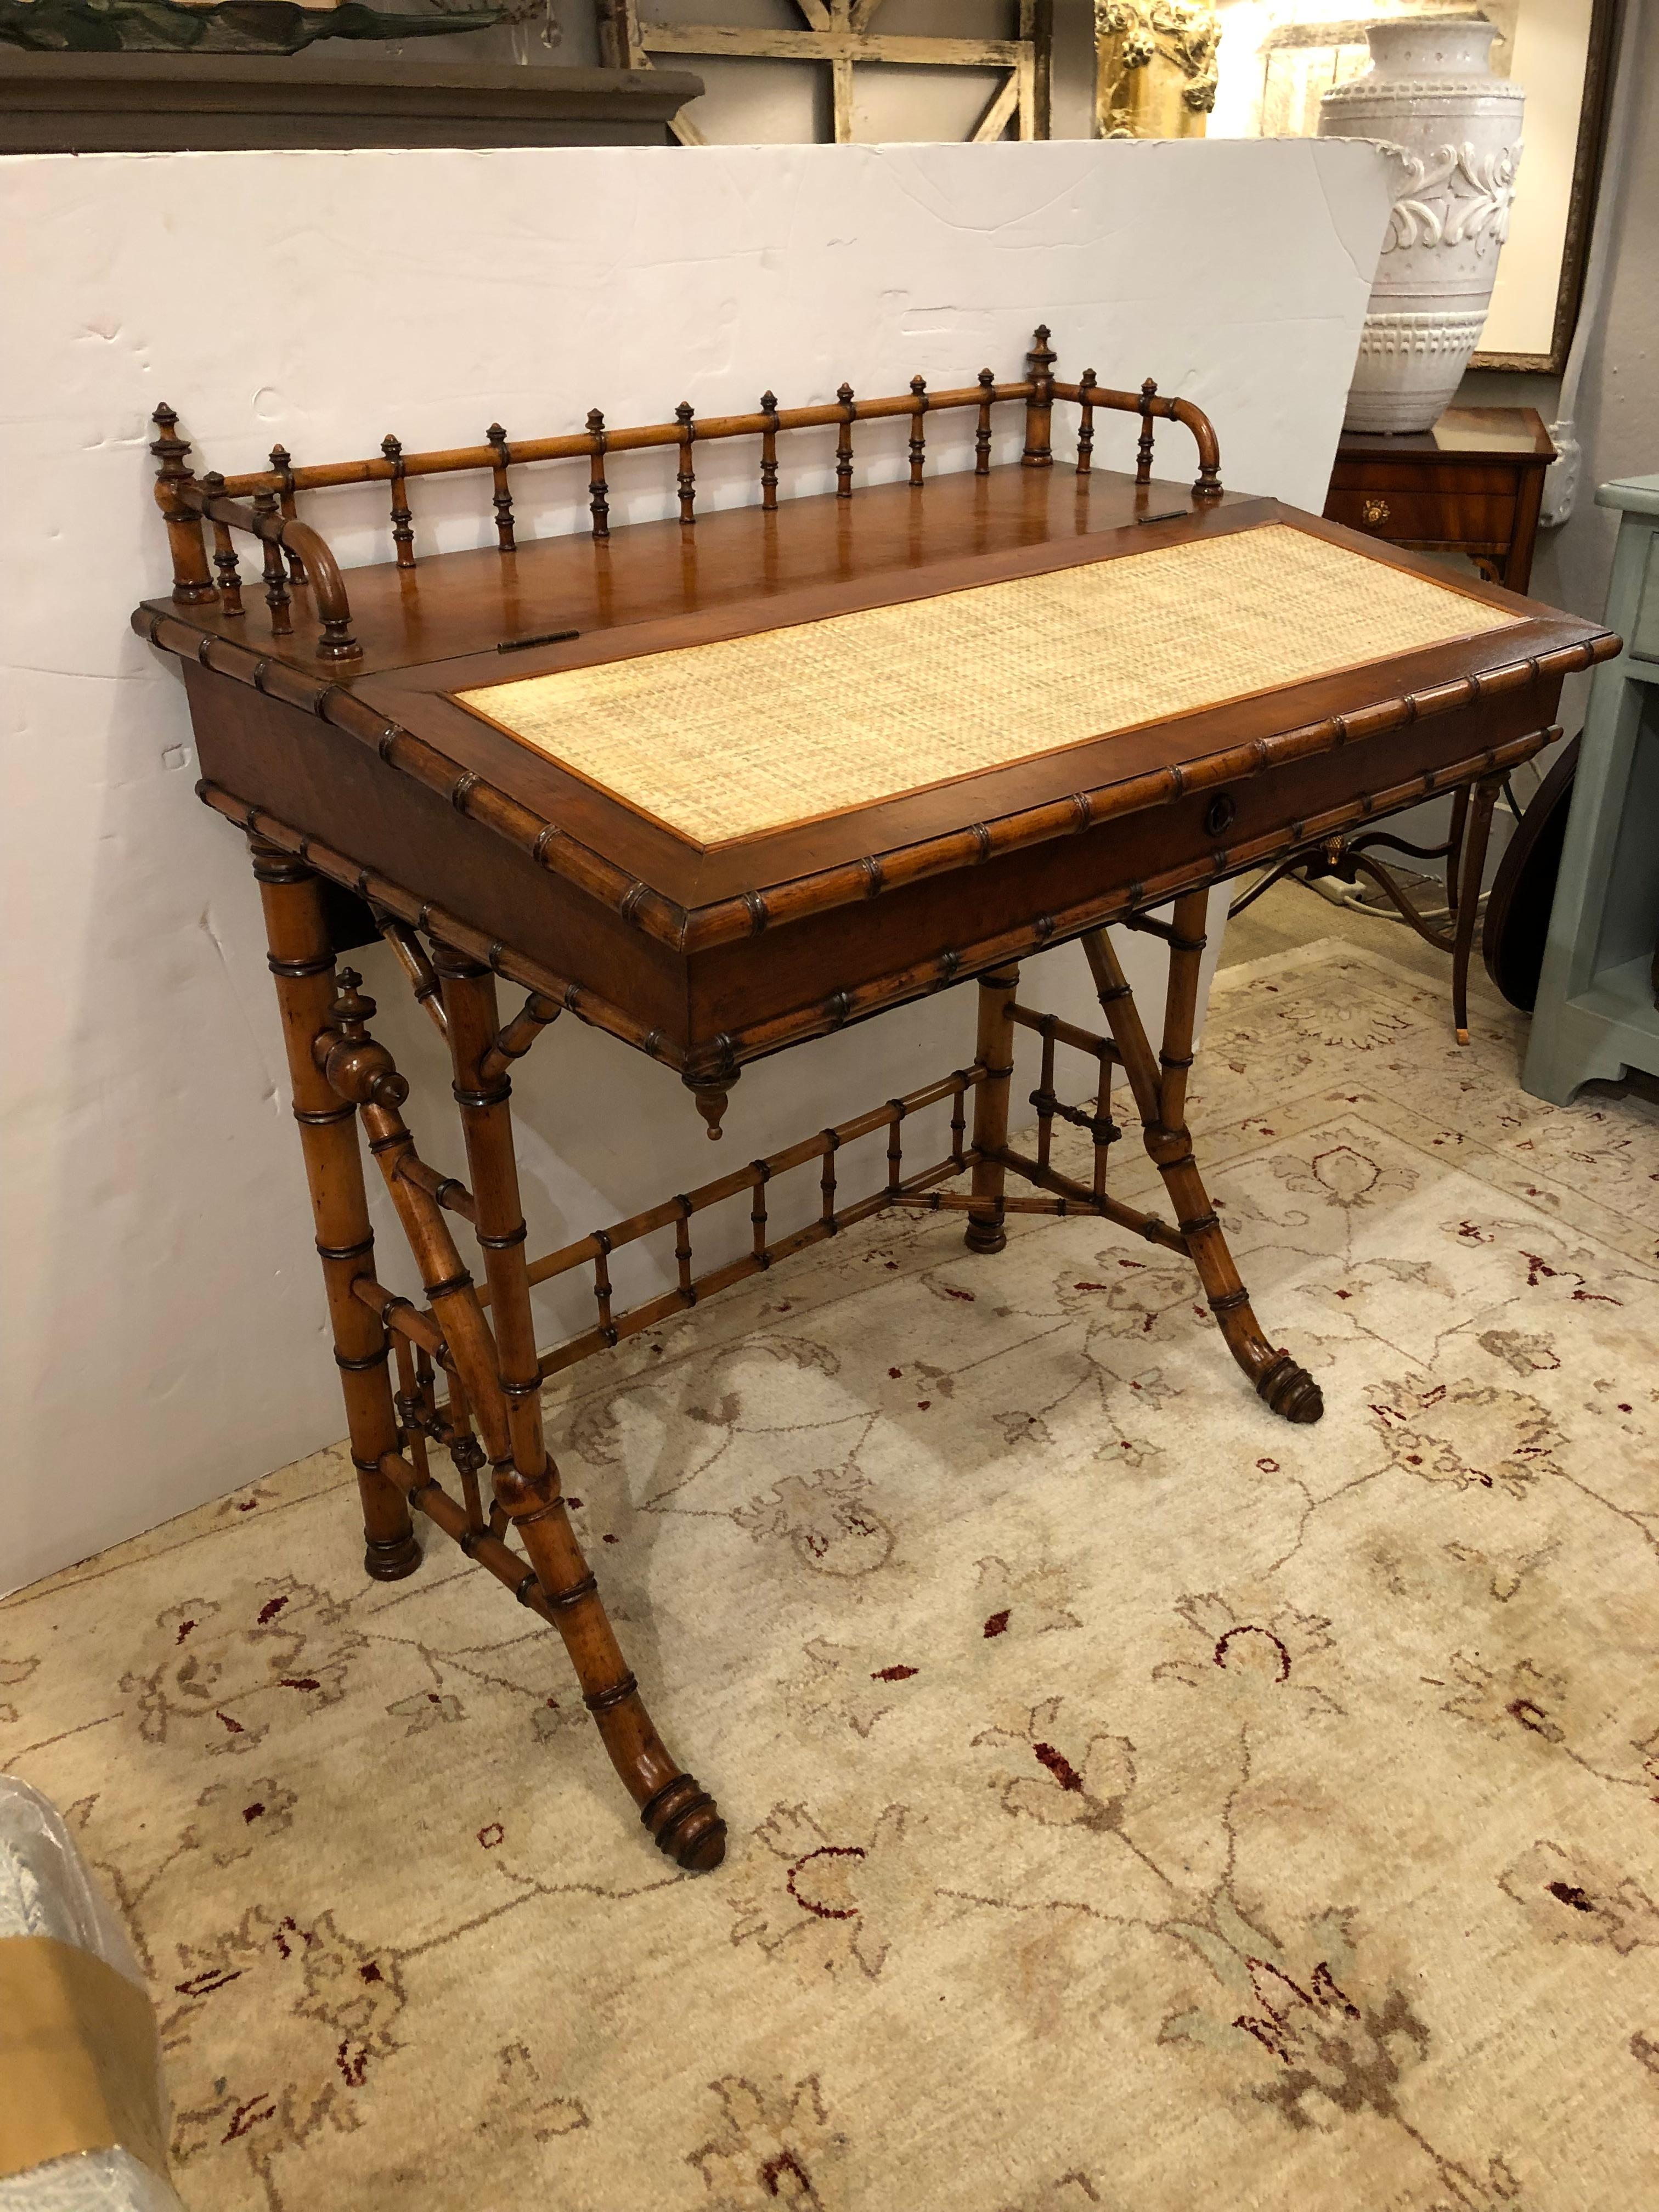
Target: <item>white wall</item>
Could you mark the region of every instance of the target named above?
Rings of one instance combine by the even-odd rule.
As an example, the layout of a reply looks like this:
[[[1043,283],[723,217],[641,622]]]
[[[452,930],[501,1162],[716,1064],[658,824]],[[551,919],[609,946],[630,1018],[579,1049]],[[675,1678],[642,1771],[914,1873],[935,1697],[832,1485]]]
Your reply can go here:
[[[0,1588],[31,1579],[314,1449],[342,1431],[253,888],[240,840],[193,799],[194,755],[177,666],[131,634],[131,605],[168,587],[166,544],[150,500],[147,416],[160,398],[178,407],[203,469],[254,466],[277,435],[306,461],[371,451],[390,427],[411,447],[475,441],[493,415],[520,432],[570,427],[596,402],[615,423],[661,419],[684,395],[705,411],[748,407],[767,381],[791,403],[825,398],[843,374],[866,392],[1018,368],[1031,325],[1049,319],[1067,370],[1120,384],[1150,374],[1210,410],[1231,483],[1321,505],[1388,200],[1378,157],[1354,143],[156,155],[14,158],[0,165],[0,230],[7,258],[0,432],[4,694],[6,1449],[0,1468]],[[532,1236],[556,1243],[968,1058],[972,994],[960,990],[747,1073],[716,1151],[674,1078],[567,1018],[546,1039],[519,1085]],[[1063,948],[1034,994],[1080,1015],[1088,1003],[1080,955]],[[482,542],[483,495],[448,485],[444,541]],[[418,1074],[436,1043],[401,1003],[381,1028]],[[580,498],[550,473],[540,528],[581,526]],[[345,495],[339,544],[350,561],[385,554]],[[459,1166],[454,1133],[416,1115],[429,1157]],[[667,476],[626,494],[637,514],[665,504]],[[399,996],[383,951],[363,963],[385,1002]],[[440,508],[416,501],[425,543]]]

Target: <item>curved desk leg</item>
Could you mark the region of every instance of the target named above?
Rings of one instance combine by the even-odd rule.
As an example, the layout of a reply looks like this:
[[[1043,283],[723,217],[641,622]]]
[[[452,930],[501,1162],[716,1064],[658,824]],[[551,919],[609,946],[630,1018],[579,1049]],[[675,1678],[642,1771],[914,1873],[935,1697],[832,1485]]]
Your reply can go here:
[[[713,1801],[671,1757],[655,1731],[621,1652],[561,1495],[557,1467],[546,1450],[542,1419],[540,1376],[524,1248],[526,1240],[511,1126],[510,1084],[505,1075],[487,1081],[481,1063],[499,1033],[495,980],[489,969],[441,944],[434,945],[476,1208],[476,1224],[489,1287],[494,1335],[477,1317],[490,1371],[479,1381],[463,1366],[464,1380],[483,1420],[484,1398],[492,1397],[505,1423],[505,1440],[489,1439],[497,1501],[520,1534],[527,1557],[547,1596],[605,1747],[659,1848],[688,1869],[704,1870],[720,1863],[726,1832]],[[447,1271],[454,1249],[437,1208],[422,1225],[428,1241],[437,1231],[449,1249],[434,1250],[434,1265]]]
[[[971,1143],[979,1156],[972,1170],[970,1191],[972,1201],[963,1240],[970,1251],[988,1255],[1002,1251],[1006,1243],[1004,1207],[1006,1170],[1001,1156],[1007,1142],[1014,1050],[1013,1009],[1018,981],[1018,966],[1011,963],[980,975],[976,1057],[988,1073],[975,1090]]]
[[[1468,1045],[1468,984],[1491,821],[1503,778],[1493,775],[1478,781],[1469,796],[1467,826],[1463,840],[1461,879],[1456,902],[1453,969],[1453,1009],[1457,1042]]]
[[[1120,1054],[1142,1121],[1146,1149],[1163,1176],[1185,1245],[1232,1355],[1270,1409],[1297,1424],[1319,1420],[1324,1410],[1320,1388],[1285,1351],[1271,1346],[1258,1323],[1198,1170],[1185,1120],[1187,1077],[1190,1068],[1200,966],[1204,946],[1207,893],[1196,890],[1174,902],[1170,959],[1162,1048],[1156,1061],[1128,984],[1104,928],[1087,933],[1082,940],[1107,1022]]]
[[[335,963],[318,877],[303,862],[259,838],[249,840],[260,890],[290,1073],[295,1116],[300,1130],[350,1440],[364,1516],[367,1572],[377,1580],[397,1580],[414,1572],[422,1558],[404,1494],[379,1469],[382,1455],[398,1448],[398,1431],[387,1370],[388,1339],[381,1319],[353,1294],[356,1279],[374,1276],[374,1249],[355,1109],[337,1097],[312,1057],[312,1042],[327,1026],[334,988]]]

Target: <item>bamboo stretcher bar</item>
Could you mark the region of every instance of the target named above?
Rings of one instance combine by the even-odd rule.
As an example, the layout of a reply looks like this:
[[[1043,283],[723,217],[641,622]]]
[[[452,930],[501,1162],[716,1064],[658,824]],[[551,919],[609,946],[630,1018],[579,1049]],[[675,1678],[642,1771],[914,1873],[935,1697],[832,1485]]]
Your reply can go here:
[[[392,480],[398,472],[407,477],[496,469],[501,460],[499,444],[488,444],[403,455],[398,462],[383,456],[285,470],[254,471],[223,479],[223,493],[231,499],[268,491],[286,493]],[[795,429],[836,427],[845,419],[842,403],[832,401],[813,405],[697,420],[697,443]],[[511,465],[592,456],[595,435],[586,431],[538,439],[513,439],[510,442]],[[975,408],[987,400],[1027,400],[1036,387],[1027,380],[928,394],[927,411]],[[678,422],[605,430],[605,449],[611,453],[672,447],[683,441]],[[856,419],[863,421],[914,414],[916,402],[909,393],[858,402]]]
[[[1066,1044],[1090,1056],[1117,1062],[1121,1058],[1114,1042],[1065,1021],[1060,1018],[1016,1004],[1010,1011],[1014,1024]]]
[[[970,1149],[960,1161],[951,1157],[904,1180],[896,1191],[887,1186],[837,1212],[833,1221],[819,1218],[765,1247],[763,1252],[746,1254],[696,1279],[690,1297],[680,1288],[672,1289],[615,1317],[610,1325],[582,1332],[541,1358],[543,1378],[559,1372],[621,1340],[639,1334],[734,1285],[875,1214],[909,1194],[954,1176],[975,1164]]]
[[[841,1124],[817,1133],[794,1145],[635,1214],[528,1263],[528,1280],[533,1287],[748,1190],[760,1188],[776,1176],[825,1155],[947,1098],[963,1095],[984,1079],[984,1068],[971,1066]]]
[[[1095,1212],[1153,1243],[1185,1255],[1188,1246],[1178,1231],[1158,1216],[1131,1207],[1103,1193],[1097,1194],[1087,1187],[1012,1148],[1004,1147],[1000,1155],[1004,1165],[1027,1180],[1076,1204],[1081,1209]]]
[[[447,1364],[448,1348],[441,1328],[429,1310],[421,1309],[372,1278],[360,1275],[352,1285],[353,1296],[376,1313],[387,1327],[430,1353],[441,1364]]]
[[[1079,1211],[1098,1215],[1103,1210],[1091,1198],[1073,1202],[1061,1196],[1037,1198],[1011,1198],[1005,1195],[997,1202],[999,1212],[1039,1215],[1049,1218],[1062,1217]],[[896,1207],[923,1212],[969,1211],[980,1204],[969,1193],[944,1193],[935,1191],[890,1197],[889,1203]]]
[[[386,1453],[380,1462],[380,1471],[395,1483],[410,1502],[467,1554],[477,1560],[550,1625],[557,1626],[558,1615],[536,1575],[521,1555],[513,1551],[497,1534],[474,1523],[467,1511],[428,1474],[423,1474],[398,1453]]]

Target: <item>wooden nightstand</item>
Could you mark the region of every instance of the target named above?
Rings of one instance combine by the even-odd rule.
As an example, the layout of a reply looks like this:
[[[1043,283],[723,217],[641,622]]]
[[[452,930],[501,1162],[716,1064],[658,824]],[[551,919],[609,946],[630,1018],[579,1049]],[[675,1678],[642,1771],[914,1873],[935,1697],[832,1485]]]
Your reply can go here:
[[[1341,437],[1324,510],[1325,517],[1413,550],[1462,553],[1472,559],[1488,580],[1523,593],[1528,588],[1546,470],[1556,455],[1542,422],[1533,409],[1449,409],[1427,432],[1396,434],[1346,433]]]
[[[1323,510],[1326,518],[1409,550],[1467,556],[1488,581],[1522,593],[1528,589],[1546,470],[1556,456],[1543,423],[1533,409],[1450,409],[1426,432],[1402,434],[1344,433]],[[1471,799],[1467,789],[1455,794],[1448,836],[1440,846],[1423,848],[1378,830],[1354,838],[1337,836],[1279,863],[1234,903],[1230,912],[1239,914],[1281,876],[1334,875],[1353,884],[1362,873],[1377,885],[1419,936],[1452,956],[1453,1019],[1459,1042],[1468,1042],[1467,989],[1495,786],[1488,783]],[[1444,868],[1445,917],[1427,919],[1391,869],[1370,855],[1379,848]]]

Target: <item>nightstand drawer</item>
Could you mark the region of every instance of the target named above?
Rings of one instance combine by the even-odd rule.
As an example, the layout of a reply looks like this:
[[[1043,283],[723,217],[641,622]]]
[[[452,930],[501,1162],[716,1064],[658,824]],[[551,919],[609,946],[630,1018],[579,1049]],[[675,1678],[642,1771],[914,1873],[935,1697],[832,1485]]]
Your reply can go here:
[[[1514,532],[1516,502],[1512,493],[1504,495],[1441,490],[1432,493],[1361,488],[1333,483],[1325,506],[1325,517],[1392,542],[1424,542],[1501,549],[1509,546]]]

